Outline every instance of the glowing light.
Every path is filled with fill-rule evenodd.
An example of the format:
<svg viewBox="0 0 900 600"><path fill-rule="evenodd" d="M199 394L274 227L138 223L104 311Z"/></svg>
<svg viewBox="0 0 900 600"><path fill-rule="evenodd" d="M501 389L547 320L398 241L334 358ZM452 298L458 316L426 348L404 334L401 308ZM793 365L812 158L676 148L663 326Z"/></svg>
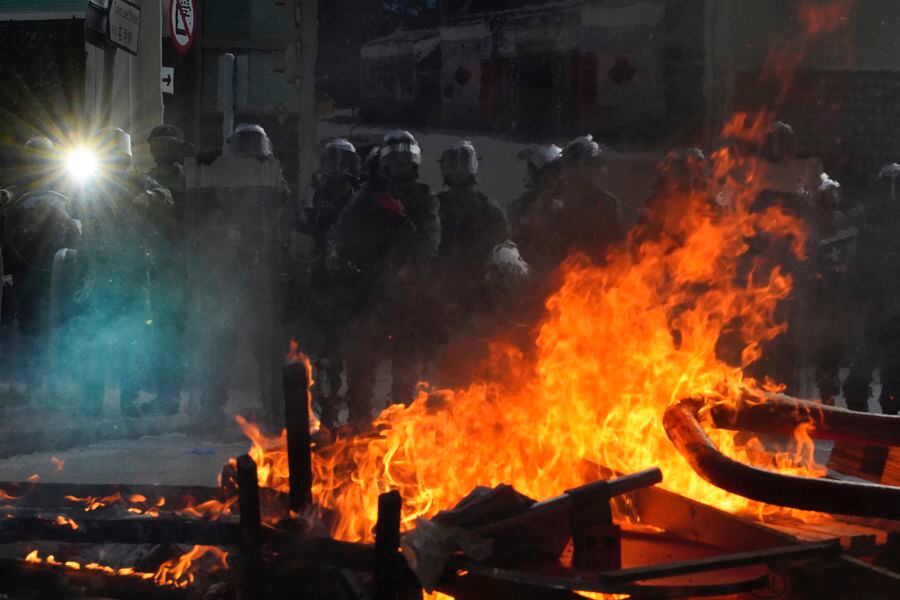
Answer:
<svg viewBox="0 0 900 600"><path fill-rule="evenodd" d="M70 177L77 181L83 182L92 178L96 172L98 166L97 159L93 152L85 148L77 148L69 153L66 159L66 165L67 171Z"/></svg>

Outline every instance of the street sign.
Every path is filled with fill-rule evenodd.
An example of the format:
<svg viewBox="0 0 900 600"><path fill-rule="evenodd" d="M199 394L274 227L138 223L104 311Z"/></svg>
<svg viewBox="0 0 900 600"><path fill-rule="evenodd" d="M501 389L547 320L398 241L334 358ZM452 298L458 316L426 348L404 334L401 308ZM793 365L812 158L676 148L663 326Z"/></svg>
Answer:
<svg viewBox="0 0 900 600"><path fill-rule="evenodd" d="M141 7L126 0L111 0L109 12L109 40L113 45L134 55L138 55L141 12Z"/></svg>
<svg viewBox="0 0 900 600"><path fill-rule="evenodd" d="M171 94L175 94L174 77L174 67L161 66L161 89L162 93Z"/></svg>
<svg viewBox="0 0 900 600"><path fill-rule="evenodd" d="M196 19L195 0L170 0L169 23L169 30L172 41L177 51L181 53L187 53L193 44L195 35L195 25Z"/></svg>

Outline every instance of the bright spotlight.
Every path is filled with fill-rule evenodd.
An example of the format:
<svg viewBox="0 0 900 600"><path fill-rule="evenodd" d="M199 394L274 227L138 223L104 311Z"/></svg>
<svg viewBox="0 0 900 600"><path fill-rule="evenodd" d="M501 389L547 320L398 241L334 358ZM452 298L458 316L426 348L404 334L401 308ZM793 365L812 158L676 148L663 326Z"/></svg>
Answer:
<svg viewBox="0 0 900 600"><path fill-rule="evenodd" d="M70 177L77 181L82 182L86 181L92 178L97 169L97 160L94 154L90 150L83 148L79 148L70 152L67 158L66 166Z"/></svg>

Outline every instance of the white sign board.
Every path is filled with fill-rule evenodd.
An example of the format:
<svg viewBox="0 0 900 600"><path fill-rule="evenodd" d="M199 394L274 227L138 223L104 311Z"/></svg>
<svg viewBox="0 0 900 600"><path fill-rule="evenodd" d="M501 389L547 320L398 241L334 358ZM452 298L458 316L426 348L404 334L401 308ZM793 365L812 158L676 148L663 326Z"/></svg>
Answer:
<svg viewBox="0 0 900 600"><path fill-rule="evenodd" d="M193 44L195 33L195 22L196 13L194 0L170 0L169 25L170 35L175 48L181 53L185 53L190 49Z"/></svg>
<svg viewBox="0 0 900 600"><path fill-rule="evenodd" d="M162 93L171 94L175 94L174 77L174 67L161 66L161 89Z"/></svg>
<svg viewBox="0 0 900 600"><path fill-rule="evenodd" d="M109 31L108 35L110 43L134 55L138 55L138 50L140 27L141 10L139 6L126 0L111 0L109 12Z"/></svg>

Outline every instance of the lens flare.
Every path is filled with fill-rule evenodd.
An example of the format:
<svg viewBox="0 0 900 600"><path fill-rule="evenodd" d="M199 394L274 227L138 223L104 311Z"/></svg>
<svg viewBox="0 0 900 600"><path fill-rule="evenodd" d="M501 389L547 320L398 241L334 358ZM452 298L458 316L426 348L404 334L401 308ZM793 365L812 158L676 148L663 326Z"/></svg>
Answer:
<svg viewBox="0 0 900 600"><path fill-rule="evenodd" d="M66 160L66 166L69 176L75 180L82 182L91 179L97 171L97 160L94 154L89 150L85 148L77 148L69 153Z"/></svg>

